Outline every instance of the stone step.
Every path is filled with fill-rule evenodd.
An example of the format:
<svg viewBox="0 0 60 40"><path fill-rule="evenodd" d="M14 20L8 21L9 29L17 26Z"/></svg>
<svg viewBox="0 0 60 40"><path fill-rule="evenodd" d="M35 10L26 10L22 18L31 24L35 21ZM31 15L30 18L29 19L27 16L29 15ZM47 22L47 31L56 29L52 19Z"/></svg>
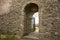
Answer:
<svg viewBox="0 0 60 40"><path fill-rule="evenodd" d="M22 40L39 40L39 32L33 32L28 35L23 37Z"/></svg>
<svg viewBox="0 0 60 40"><path fill-rule="evenodd" d="M38 40L40 39L36 37L32 37L26 36L25 37L24 36L22 40Z"/></svg>
<svg viewBox="0 0 60 40"><path fill-rule="evenodd" d="M24 40L40 40L38 39L34 39L24 38L26 39L21 39Z"/></svg>

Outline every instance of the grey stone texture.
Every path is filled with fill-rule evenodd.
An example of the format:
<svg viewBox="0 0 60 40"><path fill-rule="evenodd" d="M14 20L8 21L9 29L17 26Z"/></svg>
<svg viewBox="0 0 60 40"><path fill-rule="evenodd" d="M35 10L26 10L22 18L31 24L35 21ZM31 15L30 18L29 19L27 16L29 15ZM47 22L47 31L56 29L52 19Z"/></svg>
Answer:
<svg viewBox="0 0 60 40"><path fill-rule="evenodd" d="M30 21L32 21L30 20L30 21L29 20L27 20L28 21L28 24L25 24L26 21L26 18L30 18L25 16L29 16L32 17L33 14L32 13L36 12L36 11L34 11L30 13L30 12L28 12L29 14L28 14L24 12L25 9L24 9L26 7L26 5L32 3L36 4L38 6L38 12L39 12L39 21L40 23L39 23L39 30L40 30L40 33L39 34L41 34L39 36L40 39L39 40L60 40L60 0L0 0L0 29L1 31L8 32L9 31L9 32L12 32L14 35L19 35L20 37L22 37L24 33L30 33L31 32L30 30L32 30L30 26L32 25L30 24L31 22ZM30 14L32 15L30 16ZM37 10L36 8L34 7ZM5 1L7 1L5 2ZM28 8L29 9L29 8ZM33 8L32 9L33 9ZM27 11L27 10L26 10ZM29 25L28 24L29 24ZM28 27L27 27L28 26ZM29 28L30 28L30 29Z"/></svg>

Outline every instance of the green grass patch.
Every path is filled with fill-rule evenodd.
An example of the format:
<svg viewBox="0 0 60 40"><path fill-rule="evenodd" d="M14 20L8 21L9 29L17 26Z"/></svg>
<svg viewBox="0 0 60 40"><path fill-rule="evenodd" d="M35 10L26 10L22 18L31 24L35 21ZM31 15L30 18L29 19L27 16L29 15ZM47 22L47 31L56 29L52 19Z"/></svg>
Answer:
<svg viewBox="0 0 60 40"><path fill-rule="evenodd" d="M0 40L20 40L14 35L12 35L14 34L8 31L7 32L3 31L0 30Z"/></svg>
<svg viewBox="0 0 60 40"><path fill-rule="evenodd" d="M20 40L14 36L7 35L5 38L0 38L0 40Z"/></svg>

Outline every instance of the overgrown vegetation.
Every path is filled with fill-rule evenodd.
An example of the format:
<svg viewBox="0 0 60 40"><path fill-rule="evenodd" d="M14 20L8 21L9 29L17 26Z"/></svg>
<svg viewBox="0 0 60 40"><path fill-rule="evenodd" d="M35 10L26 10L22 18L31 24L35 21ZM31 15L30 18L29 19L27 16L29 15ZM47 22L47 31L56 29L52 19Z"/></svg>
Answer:
<svg viewBox="0 0 60 40"><path fill-rule="evenodd" d="M4 38L0 38L0 40L20 40L14 36L10 36L8 35Z"/></svg>
<svg viewBox="0 0 60 40"><path fill-rule="evenodd" d="M14 36L16 35L12 35L14 34L8 31L6 32L0 30L0 40L20 40L16 37Z"/></svg>

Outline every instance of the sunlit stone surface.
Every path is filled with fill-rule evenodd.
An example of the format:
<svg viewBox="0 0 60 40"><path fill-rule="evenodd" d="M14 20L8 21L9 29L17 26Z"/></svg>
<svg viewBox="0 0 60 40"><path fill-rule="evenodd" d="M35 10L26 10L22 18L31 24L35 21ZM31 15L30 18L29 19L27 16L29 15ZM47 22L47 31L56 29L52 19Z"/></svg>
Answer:
<svg viewBox="0 0 60 40"><path fill-rule="evenodd" d="M10 8L12 0L0 0L0 15L7 14L8 14L8 13L10 10Z"/></svg>

